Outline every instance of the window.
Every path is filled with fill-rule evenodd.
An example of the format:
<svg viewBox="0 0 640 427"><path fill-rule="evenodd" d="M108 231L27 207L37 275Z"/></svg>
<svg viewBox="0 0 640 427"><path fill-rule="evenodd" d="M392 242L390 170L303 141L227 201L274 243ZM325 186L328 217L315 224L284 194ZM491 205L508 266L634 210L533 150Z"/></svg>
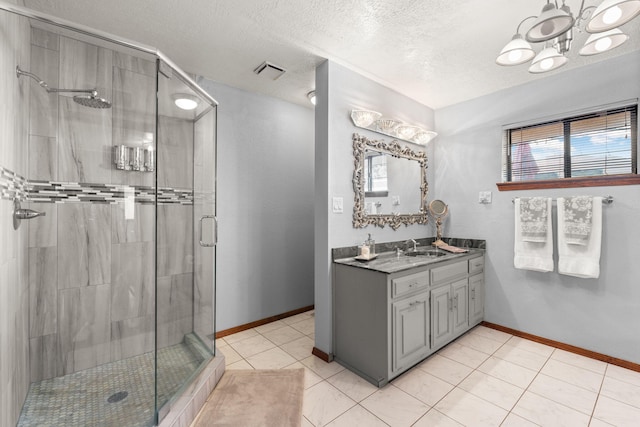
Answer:
<svg viewBox="0 0 640 427"><path fill-rule="evenodd" d="M546 180L563 180L568 178L601 177L637 174L637 135L638 129L637 104L544 123L510 129L506 130L503 158L503 183L532 182ZM557 187L563 187L561 182Z"/></svg>

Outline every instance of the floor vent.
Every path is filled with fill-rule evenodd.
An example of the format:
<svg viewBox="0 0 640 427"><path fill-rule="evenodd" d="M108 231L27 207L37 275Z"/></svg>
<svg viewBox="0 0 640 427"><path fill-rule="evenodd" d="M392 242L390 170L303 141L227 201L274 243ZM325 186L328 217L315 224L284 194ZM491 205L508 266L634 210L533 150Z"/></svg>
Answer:
<svg viewBox="0 0 640 427"><path fill-rule="evenodd" d="M269 62L265 61L254 70L254 74L255 73L260 76L266 77L272 80L276 80L282 76L286 71L284 68L280 67Z"/></svg>

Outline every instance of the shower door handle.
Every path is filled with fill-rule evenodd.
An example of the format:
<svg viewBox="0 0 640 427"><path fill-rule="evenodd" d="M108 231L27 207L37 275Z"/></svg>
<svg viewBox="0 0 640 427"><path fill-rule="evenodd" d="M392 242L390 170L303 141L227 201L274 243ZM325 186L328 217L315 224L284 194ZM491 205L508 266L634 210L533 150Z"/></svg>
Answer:
<svg viewBox="0 0 640 427"><path fill-rule="evenodd" d="M205 247L212 247L216 246L218 237L218 223L217 218L213 215L205 215L200 218L199 223L199 242L200 246ZM214 223L214 241L209 243L203 240L203 221L206 219L212 219Z"/></svg>

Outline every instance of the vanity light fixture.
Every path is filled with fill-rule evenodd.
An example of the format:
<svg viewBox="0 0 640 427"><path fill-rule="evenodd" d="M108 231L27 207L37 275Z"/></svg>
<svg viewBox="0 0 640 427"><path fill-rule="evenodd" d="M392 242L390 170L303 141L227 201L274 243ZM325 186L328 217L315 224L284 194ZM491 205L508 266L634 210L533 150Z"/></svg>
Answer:
<svg viewBox="0 0 640 427"><path fill-rule="evenodd" d="M307 97L311 103L315 106L316 104L316 94L315 90L313 90L307 93Z"/></svg>
<svg viewBox="0 0 640 427"><path fill-rule="evenodd" d="M193 110L198 106L199 100L196 96L189 94L181 93L173 94L172 97L176 106L184 110Z"/></svg>
<svg viewBox="0 0 640 427"><path fill-rule="evenodd" d="M436 132L426 130L421 127L407 124L393 118L383 117L381 113L370 110L357 109L351 111L351 118L355 126L372 131L408 142L421 145L425 145L430 141L437 136Z"/></svg>
<svg viewBox="0 0 640 427"><path fill-rule="evenodd" d="M376 125L379 131L383 132L388 134L389 133L393 132L402 122L399 121L394 119L386 118L381 118L376 121Z"/></svg>
<svg viewBox="0 0 640 427"><path fill-rule="evenodd" d="M557 69L568 62L568 57L573 39L573 29L581 33L583 29L592 34L579 51L579 55L588 56L597 54L616 48L630 38L616 27L625 24L640 14L640 0L604 0L597 6L584 6L584 0L580 4L580 9L577 14L573 15L567 2L563 0L562 5L558 8L558 1L547 0L539 16L530 16L524 19L518 24L516 32L511 41L504 46L496 59L497 64L503 66L519 65L533 59L528 71L532 73L542 73ZM526 32L524 38L521 34L520 29L524 22L533 18L531 26ZM530 43L546 43L545 47L536 55Z"/></svg>
<svg viewBox="0 0 640 427"><path fill-rule="evenodd" d="M351 110L351 118L355 125L359 127L367 128L382 116L379 112L367 110Z"/></svg>
<svg viewBox="0 0 640 427"><path fill-rule="evenodd" d="M403 124L398 126L395 130L396 135L400 138L406 140L411 140L417 132L421 131L420 127L409 125Z"/></svg>
<svg viewBox="0 0 640 427"><path fill-rule="evenodd" d="M421 130L415 134L412 139L412 143L413 142L420 145L424 145L428 144L431 140L437 136L436 132L424 130Z"/></svg>

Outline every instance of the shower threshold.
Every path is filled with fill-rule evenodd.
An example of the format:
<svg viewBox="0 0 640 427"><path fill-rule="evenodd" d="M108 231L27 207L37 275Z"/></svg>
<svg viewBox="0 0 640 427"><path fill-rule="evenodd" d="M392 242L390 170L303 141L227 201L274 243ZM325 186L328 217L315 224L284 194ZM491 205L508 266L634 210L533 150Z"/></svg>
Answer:
<svg viewBox="0 0 640 427"><path fill-rule="evenodd" d="M112 426L117 427L154 426L155 389L154 378L154 352L149 352L142 355L132 357L63 376L31 383L17 426L21 427L68 426ZM166 402L183 387L185 383L205 360L203 351L193 347L193 341L185 337L182 343L161 349L157 351L158 369L157 399L160 404Z"/></svg>

